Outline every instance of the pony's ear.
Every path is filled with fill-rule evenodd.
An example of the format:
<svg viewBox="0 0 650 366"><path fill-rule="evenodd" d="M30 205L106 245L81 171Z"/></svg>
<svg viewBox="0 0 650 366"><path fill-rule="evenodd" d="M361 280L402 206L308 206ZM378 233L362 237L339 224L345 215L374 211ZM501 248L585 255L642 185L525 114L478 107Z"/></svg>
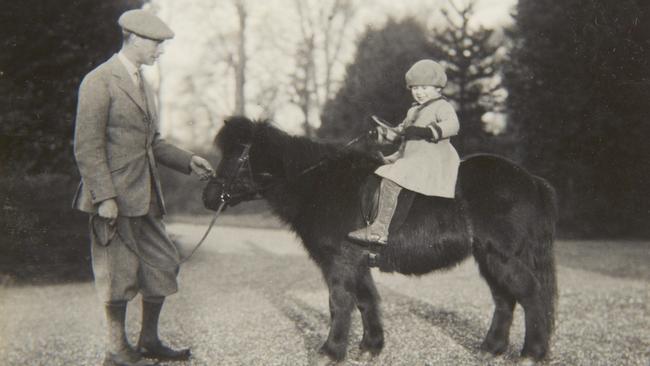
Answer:
<svg viewBox="0 0 650 366"><path fill-rule="evenodd" d="M245 117L239 116L233 116L235 117L230 117L224 120L224 125L219 132L215 140L216 145L224 153L236 151L240 150L240 145L250 143L252 139L255 127L255 123Z"/></svg>

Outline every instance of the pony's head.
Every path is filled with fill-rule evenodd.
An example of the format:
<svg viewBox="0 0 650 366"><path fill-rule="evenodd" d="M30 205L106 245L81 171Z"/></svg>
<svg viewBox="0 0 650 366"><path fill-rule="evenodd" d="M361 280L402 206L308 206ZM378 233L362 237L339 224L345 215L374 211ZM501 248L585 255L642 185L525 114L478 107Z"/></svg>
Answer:
<svg viewBox="0 0 650 366"><path fill-rule="evenodd" d="M203 193L204 204L208 209L216 210L222 201L226 201L229 206L233 206L241 202L260 198L265 183L269 180L270 174L261 168L255 169L254 165L261 166L253 163L259 159L252 159L253 145L258 129L262 126L268 126L268 122L254 122L244 117L229 117L215 139L215 143L222 155L221 161L217 167L215 177L210 180Z"/></svg>
<svg viewBox="0 0 650 366"><path fill-rule="evenodd" d="M291 136L266 121L252 121L244 117L231 117L225 121L215 140L216 144L222 155L222 159L217 168L216 175L204 190L204 200L207 208L216 209L223 200L227 199L230 206L242 201L265 197L277 197L287 186L291 187L292 192L298 195L309 194L317 182L332 181L332 185L337 185L337 177L348 177L355 176L359 179L363 179L379 165L380 161L374 154L362 151L347 150L334 144L315 142L303 137Z"/></svg>

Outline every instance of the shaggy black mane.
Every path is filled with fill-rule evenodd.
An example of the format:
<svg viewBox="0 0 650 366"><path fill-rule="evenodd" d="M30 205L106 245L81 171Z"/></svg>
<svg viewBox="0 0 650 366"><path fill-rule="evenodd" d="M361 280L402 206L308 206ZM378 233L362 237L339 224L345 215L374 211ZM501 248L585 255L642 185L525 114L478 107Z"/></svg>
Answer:
<svg viewBox="0 0 650 366"><path fill-rule="evenodd" d="M302 136L292 136L274 126L270 120L252 121L244 117L232 117L227 120L216 139L216 145L225 155L237 153L244 144L253 144L252 154L262 154L267 158L274 160L280 159L283 163L284 175L288 180L292 180L301 175L323 179L325 175L343 176L364 178L381 164L379 156L370 152L360 150L352 146L345 148L340 144L316 142ZM309 173L304 171L310 169Z"/></svg>

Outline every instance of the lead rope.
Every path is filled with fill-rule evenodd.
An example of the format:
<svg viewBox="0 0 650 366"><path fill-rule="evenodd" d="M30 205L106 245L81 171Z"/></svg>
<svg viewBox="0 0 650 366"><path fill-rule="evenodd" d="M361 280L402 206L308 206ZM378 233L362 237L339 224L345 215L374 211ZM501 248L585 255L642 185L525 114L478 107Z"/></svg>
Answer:
<svg viewBox="0 0 650 366"><path fill-rule="evenodd" d="M180 258L176 265L170 266L163 266L158 264L154 264L147 260L140 252L135 243L125 239L120 233L117 227L113 236L119 236L126 247L144 263L154 268L165 270L173 270L190 259L204 242L214 225L218 217L223 210L227 202L222 195L220 199L220 204L212 218L207 229L200 240L194 247L190 254L184 258ZM92 233L96 236L94 226L91 221ZM108 242L113 241L112 237ZM117 221L114 225L118 225Z"/></svg>
<svg viewBox="0 0 650 366"><path fill-rule="evenodd" d="M218 217L225 207L228 200L228 196L227 191L237 177L238 173L241 168L248 160L251 144L246 144L238 160L237 168L236 172L227 183L219 198L219 205L209 224L207 229L199 241L187 257L183 258L179 261L178 265L182 264L189 260L204 242L214 225Z"/></svg>
<svg viewBox="0 0 650 366"><path fill-rule="evenodd" d="M184 258L180 258L176 265L168 267L154 264L145 259L135 245L129 241L124 239L124 238L119 232L119 228L116 228L114 235L120 236L128 249L138 257L144 263L154 268L166 270L175 269L182 264L188 261L204 242L214 225L216 220L227 204L228 198L227 190L232 184L237 177L238 174L234 174L229 180L225 186L226 187L219 198L219 205L209 224L207 229L199 241L194 247L188 256ZM237 173L243 165L247 162L251 145L245 145L243 152L238 160L237 169ZM95 233L94 227L91 223L93 235L97 235ZM117 221L114 225L118 225Z"/></svg>
<svg viewBox="0 0 650 366"><path fill-rule="evenodd" d="M153 264L146 260L139 252L135 246L128 242L120 235L125 243L128 249L134 253L141 260L146 264L152 267L162 269L174 269L189 260L204 242L214 225L216 220L227 204L228 198L227 191L239 174L237 173L231 177L231 178L225 187L226 187L219 198L219 205L208 226L205 232L199 241L194 247L188 256L179 260L176 266L172 267L165 267ZM236 172L238 172L244 164L248 161L251 144L244 145L244 149L238 161ZM297 176L303 175L321 166L331 158L325 158L317 163L301 171ZM358 136L347 143L343 147L338 153L345 150L351 146L357 143L364 138L367 137L367 132ZM252 171L249 170L249 173L252 179ZM116 230L116 234L119 235L119 230Z"/></svg>

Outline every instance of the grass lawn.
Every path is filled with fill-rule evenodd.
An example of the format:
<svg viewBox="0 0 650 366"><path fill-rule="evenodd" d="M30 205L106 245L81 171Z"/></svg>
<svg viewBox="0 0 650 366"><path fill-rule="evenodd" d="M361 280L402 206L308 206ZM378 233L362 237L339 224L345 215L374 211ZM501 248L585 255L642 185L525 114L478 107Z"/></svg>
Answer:
<svg viewBox="0 0 650 366"><path fill-rule="evenodd" d="M650 241L600 240L566 240L558 239L555 243L555 249L557 264L562 266L596 272L616 277L645 279L650 281Z"/></svg>
<svg viewBox="0 0 650 366"><path fill-rule="evenodd" d="M562 266L596 272L616 277L650 279L650 241L634 241L615 239L585 240L564 239L560 238L555 241L555 249L557 264ZM217 219L215 226L230 226L258 228L288 228L278 218L268 212L237 214L230 214L226 212ZM208 215L195 216L183 215L172 215L166 221L173 222L192 223L205 226L206 230L212 216Z"/></svg>
<svg viewBox="0 0 650 366"><path fill-rule="evenodd" d="M600 240L571 240L557 239L555 245L557 264L566 267L601 273L609 276L650 280L650 241ZM70 246L47 245L51 251L50 255L51 261L45 261L40 258L31 263L26 260L15 261L5 257L0 266L0 284L21 283L48 283L86 281L92 280L87 248L70 256ZM231 226L255 228L287 229L286 225L268 211L248 212L226 212L218 217L214 230L219 230L219 226ZM171 215L165 218L167 222L179 222L196 224L201 231L206 230L212 216L207 215ZM69 232L72 241L86 243L85 234L78 227ZM83 240L77 236L84 236Z"/></svg>

